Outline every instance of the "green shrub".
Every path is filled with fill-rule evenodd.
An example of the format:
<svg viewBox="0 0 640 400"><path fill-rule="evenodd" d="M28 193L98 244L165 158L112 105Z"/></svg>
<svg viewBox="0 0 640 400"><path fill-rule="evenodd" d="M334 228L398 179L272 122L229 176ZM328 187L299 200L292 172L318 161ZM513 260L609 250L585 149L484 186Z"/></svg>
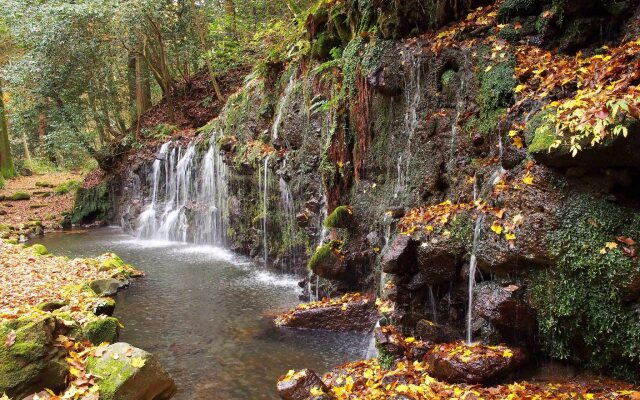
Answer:
<svg viewBox="0 0 640 400"><path fill-rule="evenodd" d="M556 263L555 267L536 273L532 280L530 291L532 302L537 311L542 343L546 351L553 357L572 361L596 370L603 370L623 378L639 381L640 363L640 316L636 304L626 301L627 291L632 281L640 276L640 270L637 259L627 256L623 250L621 241L616 244L616 237L640 238L640 216L632 211L600 199L579 195L571 199L558 213L560 227L549 236L549 247Z"/></svg>
<svg viewBox="0 0 640 400"><path fill-rule="evenodd" d="M348 228L351 226L353 218L353 212L350 206L338 206L325 220L323 225L327 228Z"/></svg>

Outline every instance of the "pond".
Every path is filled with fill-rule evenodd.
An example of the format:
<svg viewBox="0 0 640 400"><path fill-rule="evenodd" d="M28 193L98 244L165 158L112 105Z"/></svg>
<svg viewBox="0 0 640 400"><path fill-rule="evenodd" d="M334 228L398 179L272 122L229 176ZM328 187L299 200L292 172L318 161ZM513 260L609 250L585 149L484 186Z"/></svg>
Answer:
<svg viewBox="0 0 640 400"><path fill-rule="evenodd" d="M125 327L119 339L156 354L180 387L176 399L277 399L275 385L278 377L290 369L311 368L320 373L342 363L362 358L367 348L369 336L361 334L279 329L272 324L273 316L297 304L300 291L296 277L266 270L248 260L220 248L165 242L136 240L118 228L105 228L86 232L70 232L52 233L38 240L54 254L75 257L93 256L113 251L129 263L144 271L147 275L116 296L117 305L115 313Z"/></svg>

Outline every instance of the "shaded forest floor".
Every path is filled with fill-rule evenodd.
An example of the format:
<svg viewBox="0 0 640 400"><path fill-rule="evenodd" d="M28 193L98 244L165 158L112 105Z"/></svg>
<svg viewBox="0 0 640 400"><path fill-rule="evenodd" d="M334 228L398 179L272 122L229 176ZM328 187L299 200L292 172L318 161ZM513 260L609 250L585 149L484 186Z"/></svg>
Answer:
<svg viewBox="0 0 640 400"><path fill-rule="evenodd" d="M53 172L41 175L20 176L6 181L4 189L0 190L0 234L4 231L11 231L15 232L28 227L28 225L40 225L43 230L51 230L60 229L65 213L72 210L78 185L84 178L83 174L76 172Z"/></svg>

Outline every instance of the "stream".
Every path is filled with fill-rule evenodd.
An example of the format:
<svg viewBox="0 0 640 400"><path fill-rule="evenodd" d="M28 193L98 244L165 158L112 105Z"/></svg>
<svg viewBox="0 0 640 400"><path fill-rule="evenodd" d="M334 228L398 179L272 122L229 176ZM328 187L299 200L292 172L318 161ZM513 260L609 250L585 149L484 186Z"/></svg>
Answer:
<svg viewBox="0 0 640 400"><path fill-rule="evenodd" d="M363 358L370 336L362 334L278 329L271 323L274 315L298 304L299 289L296 277L266 270L261 266L220 248L159 241L140 241L124 233L120 228L112 227L89 231L52 233L38 240L54 254L72 257L87 257L113 251L129 263L144 271L147 275L116 295L117 305L115 315L125 326L119 339L155 354L175 379L179 389L176 399L277 399L275 385L278 377L291 369L310 368L322 373L339 364Z"/></svg>

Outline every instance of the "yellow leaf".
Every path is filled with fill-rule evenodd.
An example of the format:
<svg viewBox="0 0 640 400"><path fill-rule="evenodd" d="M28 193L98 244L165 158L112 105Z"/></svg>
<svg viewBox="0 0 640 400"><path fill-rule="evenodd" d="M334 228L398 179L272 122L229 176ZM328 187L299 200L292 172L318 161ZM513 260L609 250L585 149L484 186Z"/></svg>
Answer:
<svg viewBox="0 0 640 400"><path fill-rule="evenodd" d="M493 225L492 223L491 230L494 232L498 235L502 234L503 228L502 226L497 224L496 225L495 221Z"/></svg>
<svg viewBox="0 0 640 400"><path fill-rule="evenodd" d="M515 240L516 239L516 235L513 233L507 233L505 236L506 240L511 241L511 240Z"/></svg>
<svg viewBox="0 0 640 400"><path fill-rule="evenodd" d="M603 248L599 250L600 254L606 254L607 252L606 248Z"/></svg>
<svg viewBox="0 0 640 400"><path fill-rule="evenodd" d="M486 67L484 71L487 72L489 72L492 68L492 66L490 65Z"/></svg>
<svg viewBox="0 0 640 400"><path fill-rule="evenodd" d="M395 389L396 391L401 393L409 391L408 390L408 386L405 384L399 384Z"/></svg>
<svg viewBox="0 0 640 400"><path fill-rule="evenodd" d="M523 177L522 181L526 184L528 185L532 185L534 181L533 176L532 174L528 173Z"/></svg>
<svg viewBox="0 0 640 400"><path fill-rule="evenodd" d="M413 337L407 337L406 339L405 337L405 342L409 344L415 342L416 339Z"/></svg>
<svg viewBox="0 0 640 400"><path fill-rule="evenodd" d="M139 357L132 358L131 365L135 368L141 368L145 365L145 361L143 358Z"/></svg>
<svg viewBox="0 0 640 400"><path fill-rule="evenodd" d="M75 367L71 366L70 365L69 371L70 375L77 377L79 377L81 372L80 370Z"/></svg>
<svg viewBox="0 0 640 400"><path fill-rule="evenodd" d="M511 350L507 349L506 348L503 352L502 356L505 358L509 358L513 357L513 354Z"/></svg>
<svg viewBox="0 0 640 400"><path fill-rule="evenodd" d="M607 242L605 245L606 248L609 249L616 249L618 246L618 244L614 242Z"/></svg>
<svg viewBox="0 0 640 400"><path fill-rule="evenodd" d="M312 387L310 391L310 394L313 396L321 396L325 393L320 388L316 387Z"/></svg>
<svg viewBox="0 0 640 400"><path fill-rule="evenodd" d="M516 93L520 93L522 90L526 89L526 85L518 85L517 87L516 85L515 91Z"/></svg>

